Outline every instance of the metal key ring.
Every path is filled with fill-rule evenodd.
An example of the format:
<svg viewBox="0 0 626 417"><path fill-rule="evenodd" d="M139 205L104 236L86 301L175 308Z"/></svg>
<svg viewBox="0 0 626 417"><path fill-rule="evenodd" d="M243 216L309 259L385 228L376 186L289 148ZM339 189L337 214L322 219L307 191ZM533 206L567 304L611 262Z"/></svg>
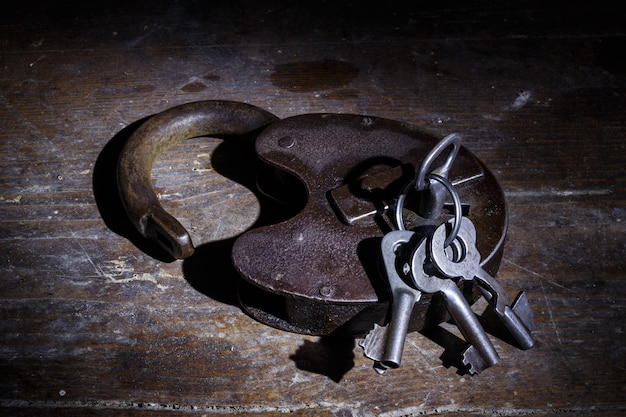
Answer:
<svg viewBox="0 0 626 417"><path fill-rule="evenodd" d="M425 176L425 179L431 179L438 182L444 186L452 198L454 206L454 224L450 233L447 237L444 243L444 247L448 247L456 238L460 230L462 219L462 206L459 196L451 182L446 178L436 174L430 173ZM411 181L404 187L399 196L396 204L395 213L396 225L399 230L406 230L404 224L403 215L402 211L404 207L406 196L413 187L416 181Z"/></svg>
<svg viewBox="0 0 626 417"><path fill-rule="evenodd" d="M145 237L155 241L174 258L181 259L191 256L195 250L188 231L161 206L151 181L151 173L154 162L165 150L183 140L195 137L222 135L241 135L252 132L278 120L278 117L258 107L241 102L213 100L189 103L174 107L152 116L136 130L126 143L120 155L118 164L117 177L119 193L127 215L137 230Z"/></svg>

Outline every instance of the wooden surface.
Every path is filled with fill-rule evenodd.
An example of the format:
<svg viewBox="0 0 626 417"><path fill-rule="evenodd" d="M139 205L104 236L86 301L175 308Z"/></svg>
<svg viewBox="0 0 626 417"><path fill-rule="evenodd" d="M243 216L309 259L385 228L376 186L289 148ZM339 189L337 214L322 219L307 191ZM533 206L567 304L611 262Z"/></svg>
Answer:
<svg viewBox="0 0 626 417"><path fill-rule="evenodd" d="M6 416L77 415L131 416L236 414L242 416L399 416L440 414L456 416L567 415L617 416L626 413L625 261L626 241L625 19L623 11L584 1L555 7L533 2L496 2L470 7L463 3L414 6L355 2L221 2L167 1L156 2L4 2L0 16L0 410ZM379 377L352 340L337 341L286 333L255 322L238 308L234 292L235 273L229 266L227 253L201 251L193 260L172 262L155 259L123 236L125 223L114 193L114 160L135 121L180 103L208 99L237 100L255 104L283 117L312 112L361 113L408 121L440 136L456 131L498 178L509 203L510 227L499 278L510 291L526 290L535 313L537 346L524 352L492 336L502 362L478 376L461 375L442 361L445 341L438 332L409 334L402 367ZM168 151L153 168L154 182L164 204L189 227L196 243L233 238L252 224L259 209L251 191L213 171L212 153L220 143L219 139L194 139ZM222 162L236 164L237 150L225 150Z"/></svg>

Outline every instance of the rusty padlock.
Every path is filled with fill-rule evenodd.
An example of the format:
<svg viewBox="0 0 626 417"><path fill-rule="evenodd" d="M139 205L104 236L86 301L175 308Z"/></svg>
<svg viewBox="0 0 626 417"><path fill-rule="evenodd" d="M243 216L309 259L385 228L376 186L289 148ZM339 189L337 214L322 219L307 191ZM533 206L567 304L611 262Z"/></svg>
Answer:
<svg viewBox="0 0 626 417"><path fill-rule="evenodd" d="M178 106L152 117L135 132L122 151L118 172L119 191L127 212L136 228L145 236L158 242L177 259L193 255L193 245L187 231L159 204L150 180L151 163L169 146L190 137L245 133L261 129L255 141L256 153L265 167L258 183L262 191L286 203L296 195L305 197L294 216L278 223L252 228L237 237L232 250L232 263L244 279L239 288L239 299L244 310L258 321L288 331L312 335L347 334L358 336L384 320L388 310L389 294L379 270L380 243L384 234L394 228L393 209L402 188L413 179L417 166L441 138L408 124L378 117L343 114L305 114L281 120L259 108L238 102L206 101ZM504 196L494 176L467 148L462 146L448 175L463 203L464 214L471 218L481 239L476 244L484 257L481 266L494 276L500 265L507 225L507 214ZM425 295L413 311L410 329L416 330L447 320L446 309L438 298ZM439 225L451 216L446 210L435 218L426 219L414 213L419 202L406 202L406 227L417 231ZM464 290L467 300L472 303L481 295L470 286ZM287 176L291 181L277 181Z"/></svg>

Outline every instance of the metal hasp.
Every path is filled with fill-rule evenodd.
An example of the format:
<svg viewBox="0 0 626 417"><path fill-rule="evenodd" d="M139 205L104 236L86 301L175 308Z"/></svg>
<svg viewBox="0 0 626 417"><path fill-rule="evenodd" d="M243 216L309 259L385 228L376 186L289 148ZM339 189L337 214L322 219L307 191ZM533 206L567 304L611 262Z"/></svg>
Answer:
<svg viewBox="0 0 626 417"><path fill-rule="evenodd" d="M187 258L193 254L194 248L190 235L181 223L165 210L160 203L152 184L151 173L154 162L165 150L181 141L195 137L218 135L242 135L259 129L279 119L265 110L246 103L214 100L189 103L170 108L149 118L136 130L126 143L121 153L118 165L117 177L119 193L127 215L141 235L158 243L168 254L177 259Z"/></svg>
<svg viewBox="0 0 626 417"><path fill-rule="evenodd" d="M381 274L380 251L382 236L394 228L393 215L396 199L405 185L413 179L417 166L441 139L414 126L386 119L356 115L308 114L284 119L267 126L256 139L256 150L260 159L282 172L287 172L299 179L308 198L304 207L297 215L283 222L248 230L236 239L232 252L233 263L244 279L239 290L241 306L252 316L263 323L292 332L316 335L344 333L357 336L365 334L376 323L382 324L387 314L390 297L387 284ZM467 148L461 146L448 174L448 179L456 188L463 204L464 216L470 216L480 238L477 248L484 257L480 265L493 276L497 273L501 259L507 225L507 214L504 196L494 176ZM409 326L409 332L449 319L440 296L424 295L414 306ZM406 228L425 235L452 216L449 209L436 218L419 217L419 201L410 202L410 195L405 203L404 220ZM471 304L481 293L469 284L464 289L464 295ZM432 162L434 166L442 166L445 156ZM288 195L290 190L282 190L281 195Z"/></svg>

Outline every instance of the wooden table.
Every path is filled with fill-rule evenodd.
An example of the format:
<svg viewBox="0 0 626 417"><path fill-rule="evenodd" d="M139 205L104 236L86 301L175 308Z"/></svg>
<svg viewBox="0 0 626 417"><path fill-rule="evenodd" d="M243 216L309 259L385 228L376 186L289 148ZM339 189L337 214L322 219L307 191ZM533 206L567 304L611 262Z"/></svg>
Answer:
<svg viewBox="0 0 626 417"><path fill-rule="evenodd" d="M623 12L593 3L550 6L532 2L489 3L477 8L460 4L409 5L318 2L305 6L298 3L233 1L211 6L202 2L156 2L8 2L0 14L0 407L3 415L235 415L246 416L402 416L440 414L459 416L577 415L616 416L626 412L625 264L626 238L625 22ZM316 112L369 114L409 122L437 135L460 132L466 146L496 174L509 203L509 231L498 279L511 291L525 289L535 312L537 345L526 352L492 337L502 362L477 376L461 374L441 360L444 349L429 332L408 335L402 367L379 377L354 342L299 335L270 328L251 319L237 305L228 253L205 253L182 263L155 259L123 236L125 222L115 192L115 160L135 121L178 104L207 99L239 100L263 107L280 117ZM205 138L188 140L165 153L153 170L154 183L164 205L179 217L199 243L234 237L252 224L260 208L250 190L214 173L211 156L221 140ZM231 150L223 156L237 162L237 154Z"/></svg>

